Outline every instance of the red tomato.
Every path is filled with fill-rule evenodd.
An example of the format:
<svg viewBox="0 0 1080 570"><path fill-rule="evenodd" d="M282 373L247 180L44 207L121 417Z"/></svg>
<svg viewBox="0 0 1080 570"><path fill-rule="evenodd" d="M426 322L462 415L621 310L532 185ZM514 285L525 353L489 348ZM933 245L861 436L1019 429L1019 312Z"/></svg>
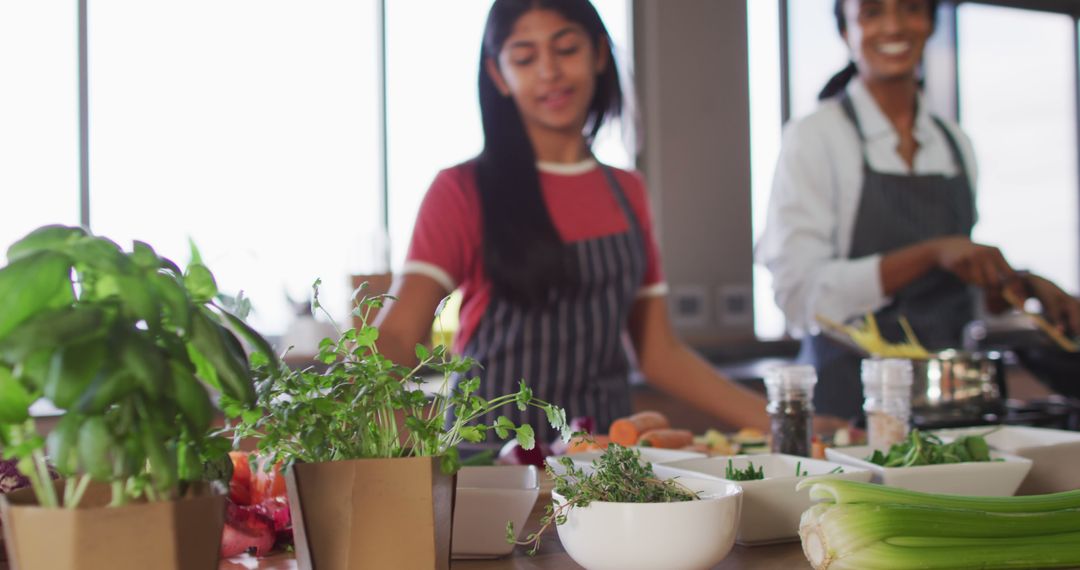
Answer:
<svg viewBox="0 0 1080 570"><path fill-rule="evenodd" d="M232 480L239 480L250 481L251 477L251 472L249 460L250 452L238 451L230 451L229 455L233 465L233 471Z"/></svg>
<svg viewBox="0 0 1080 570"><path fill-rule="evenodd" d="M249 453L240 451L232 451L229 454L233 464L233 473L230 482L230 499L234 504L241 505L252 505L252 475L249 462Z"/></svg>
<svg viewBox="0 0 1080 570"><path fill-rule="evenodd" d="M280 464L274 466L273 471L266 471L265 466L265 459L260 459L258 469L252 474L251 495L252 504L259 504L268 499L272 499L278 497L284 497L287 495L285 478L280 471Z"/></svg>

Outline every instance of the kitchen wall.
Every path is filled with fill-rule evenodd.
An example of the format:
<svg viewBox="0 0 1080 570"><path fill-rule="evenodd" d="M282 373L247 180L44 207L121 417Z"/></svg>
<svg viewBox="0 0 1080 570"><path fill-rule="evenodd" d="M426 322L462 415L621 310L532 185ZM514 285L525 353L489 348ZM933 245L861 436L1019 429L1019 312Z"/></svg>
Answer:
<svg viewBox="0 0 1080 570"><path fill-rule="evenodd" d="M700 348L753 339L752 296L752 243L750 201L750 149L746 2L730 0L638 0L634 5L636 87L645 139L638 165L645 176L651 193L664 267L671 290L669 300L673 321L684 339Z"/></svg>

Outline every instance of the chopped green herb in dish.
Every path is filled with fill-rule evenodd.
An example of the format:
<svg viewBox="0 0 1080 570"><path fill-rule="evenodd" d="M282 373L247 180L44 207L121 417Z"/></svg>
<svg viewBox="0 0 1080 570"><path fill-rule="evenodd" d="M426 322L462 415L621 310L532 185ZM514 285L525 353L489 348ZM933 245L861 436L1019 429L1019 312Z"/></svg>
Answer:
<svg viewBox="0 0 1080 570"><path fill-rule="evenodd" d="M731 459L729 459L725 470L725 479L733 481L738 481L761 480L765 478L763 466L755 467L752 461L748 463L747 467L740 469L734 467Z"/></svg>
<svg viewBox="0 0 1080 570"><path fill-rule="evenodd" d="M990 455L989 447L982 435L962 436L950 443L943 443L939 437L913 429L907 439L890 447L886 454L877 449L866 459L872 463L885 467L904 467L972 462L983 462L993 460Z"/></svg>
<svg viewBox="0 0 1080 570"><path fill-rule="evenodd" d="M764 466L755 467L752 461L748 463L747 467L741 469L735 468L731 459L729 459L725 471L725 479L733 481L740 481L761 480L765 479ZM805 477L810 474L802 467L800 460L795 467L795 477ZM843 468L838 466L827 474L836 474L843 473Z"/></svg>

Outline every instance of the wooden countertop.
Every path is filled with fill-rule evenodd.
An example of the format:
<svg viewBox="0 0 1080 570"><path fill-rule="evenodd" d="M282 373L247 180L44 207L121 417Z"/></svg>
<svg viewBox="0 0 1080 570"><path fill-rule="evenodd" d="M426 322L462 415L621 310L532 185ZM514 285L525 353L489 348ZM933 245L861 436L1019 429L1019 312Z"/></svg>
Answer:
<svg viewBox="0 0 1080 570"><path fill-rule="evenodd" d="M454 570L523 570L572 569L581 568L567 555L559 542L557 532L545 533L540 550L533 556L527 556L525 547L518 546L508 557L485 560L453 560L450 567ZM812 568L803 553L799 541L784 544L750 547L736 545L732 551L714 570L795 570ZM292 554L282 553L259 559L246 555L220 561L219 570L296 570L298 566ZM541 480L541 492L526 525L525 534L538 530L544 507L550 500L551 483L546 477Z"/></svg>
<svg viewBox="0 0 1080 570"><path fill-rule="evenodd" d="M736 546L732 551L714 570L742 570L811 569L798 542L784 544L753 547ZM491 560L453 560L451 566L453 570L558 570L581 568L564 552L556 539L547 542L535 556L530 557L526 555L523 548L519 547L508 557ZM298 566L292 556L287 553L260 559L248 556L238 557L222 561L219 570L296 570Z"/></svg>

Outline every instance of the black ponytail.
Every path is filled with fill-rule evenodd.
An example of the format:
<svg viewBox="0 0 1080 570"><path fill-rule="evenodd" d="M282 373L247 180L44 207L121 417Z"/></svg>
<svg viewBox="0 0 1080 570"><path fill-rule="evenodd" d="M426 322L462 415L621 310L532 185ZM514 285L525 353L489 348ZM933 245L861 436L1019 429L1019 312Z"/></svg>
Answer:
<svg viewBox="0 0 1080 570"><path fill-rule="evenodd" d="M850 61L848 65L832 76L818 95L818 100L824 100L829 99L843 92L852 79L856 77L858 73L857 67L854 61Z"/></svg>
<svg viewBox="0 0 1080 570"><path fill-rule="evenodd" d="M848 65L831 77L817 97L819 101L829 99L843 92L852 79L857 76L858 72L855 62L850 60ZM843 35L846 31L846 20L844 12L844 0L834 0L834 14L839 32ZM931 24L936 26L938 0L928 0L927 5L930 12Z"/></svg>
<svg viewBox="0 0 1080 570"><path fill-rule="evenodd" d="M514 100L498 91L486 68L487 58L496 60L516 21L529 10L537 8L554 10L567 19L584 27L596 50L605 49L608 64L598 78L585 126L586 143L590 144L607 118L618 115L621 110L622 96L610 39L598 13L588 0L494 0L487 19L480 59L479 80L479 95L485 146L476 161L476 178L482 214L483 262L495 294L527 306L536 306L551 298L554 293L577 282L576 265L569 256L549 214L541 192L535 153Z"/></svg>

